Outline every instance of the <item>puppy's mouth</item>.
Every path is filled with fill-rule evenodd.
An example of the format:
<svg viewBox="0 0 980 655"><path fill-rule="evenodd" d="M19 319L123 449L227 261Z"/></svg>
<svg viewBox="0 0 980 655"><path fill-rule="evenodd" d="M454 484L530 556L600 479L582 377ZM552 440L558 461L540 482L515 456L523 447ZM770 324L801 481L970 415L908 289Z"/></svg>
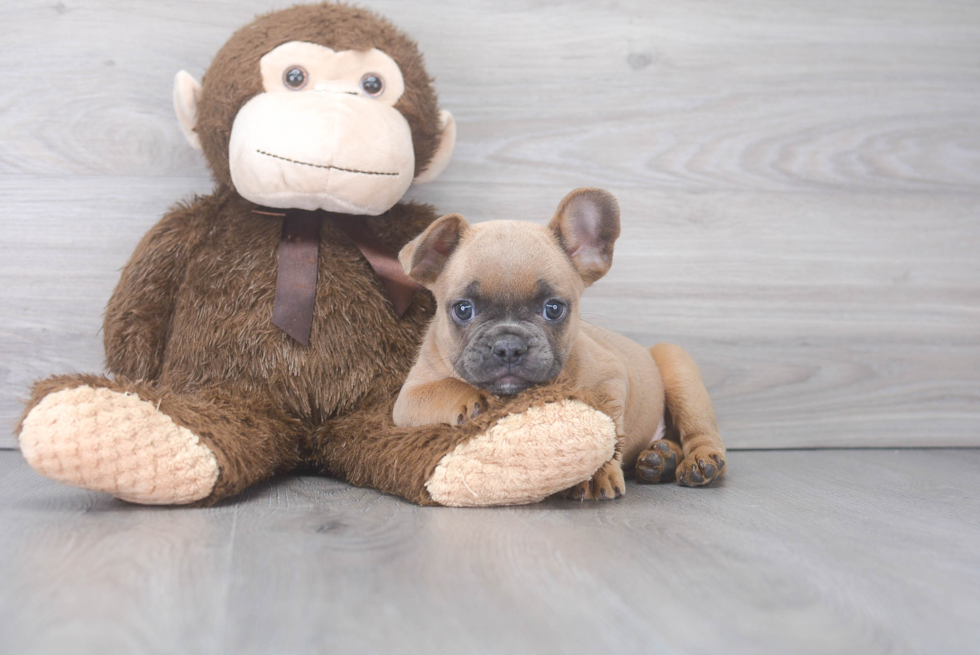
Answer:
<svg viewBox="0 0 980 655"><path fill-rule="evenodd" d="M505 374L483 385L484 388L494 394L504 396L515 395L536 384L513 374Z"/></svg>

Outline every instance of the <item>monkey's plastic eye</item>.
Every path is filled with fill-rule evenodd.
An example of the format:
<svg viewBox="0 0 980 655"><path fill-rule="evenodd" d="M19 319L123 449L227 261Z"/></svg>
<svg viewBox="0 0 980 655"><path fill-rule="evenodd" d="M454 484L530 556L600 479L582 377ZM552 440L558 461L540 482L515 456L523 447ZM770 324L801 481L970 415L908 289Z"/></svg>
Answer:
<svg viewBox="0 0 980 655"><path fill-rule="evenodd" d="M308 78L307 70L299 66L292 66L285 71L283 75L283 82L286 87L295 90L300 90L306 85Z"/></svg>
<svg viewBox="0 0 980 655"><path fill-rule="evenodd" d="M379 75L372 73L367 73L361 78L360 83L361 88L368 96L376 97L382 94L384 90L384 81Z"/></svg>
<svg viewBox="0 0 980 655"><path fill-rule="evenodd" d="M550 321L557 321L564 317L566 312L566 304L558 300L553 299L545 302L543 316Z"/></svg>
<svg viewBox="0 0 980 655"><path fill-rule="evenodd" d="M475 312L472 302L465 300L454 303L452 307L452 312L455 319L463 324L473 319Z"/></svg>

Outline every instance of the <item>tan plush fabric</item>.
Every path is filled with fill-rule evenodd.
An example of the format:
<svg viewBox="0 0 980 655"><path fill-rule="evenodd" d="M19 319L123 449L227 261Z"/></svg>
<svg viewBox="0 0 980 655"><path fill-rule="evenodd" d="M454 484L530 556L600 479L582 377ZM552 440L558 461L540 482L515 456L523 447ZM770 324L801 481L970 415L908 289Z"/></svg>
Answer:
<svg viewBox="0 0 980 655"><path fill-rule="evenodd" d="M392 208L405 194L416 172L412 130L405 116L395 108L406 88L397 62L377 48L339 51L314 43L290 41L273 49L259 60L264 91L247 101L234 118L229 145L229 164L233 184L241 196L260 205L378 216ZM382 81L381 92L372 96L360 87L365 75ZM290 70L303 71L301 87L287 86L283 76Z"/></svg>
<svg viewBox="0 0 980 655"><path fill-rule="evenodd" d="M432 182L442 174L448 165L455 146L457 131L455 120L451 113L446 110L440 110L441 138L437 149L428 167L421 173L415 176L414 184L426 184Z"/></svg>
<svg viewBox="0 0 980 655"><path fill-rule="evenodd" d="M109 389L81 386L47 395L24 419L20 440L21 451L31 466L41 474L66 484L110 493L124 500L145 504L186 504L208 497L217 481L219 470L215 455L189 430L176 424L152 404L133 395L116 392Z"/></svg>
<svg viewBox="0 0 980 655"><path fill-rule="evenodd" d="M195 130L197 119L197 106L200 100L202 89L201 85L187 71L181 70L176 74L174 82L173 101L175 111L180 129L188 143L196 150L202 150L200 139Z"/></svg>
<svg viewBox="0 0 980 655"><path fill-rule="evenodd" d="M399 201L412 183L415 167L410 126L402 114L379 101L341 93L263 93L248 101L239 112L232 128L229 149L229 163L234 186L241 196L257 204L278 208L319 209L347 214L375 216L385 213Z"/></svg>
<svg viewBox="0 0 980 655"><path fill-rule="evenodd" d="M442 505L461 507L535 503L588 479L599 467L613 456L616 442L615 425L609 417L580 401L564 401L531 407L521 414L511 415L497 422L482 437L461 443L440 461L426 487L433 500Z"/></svg>

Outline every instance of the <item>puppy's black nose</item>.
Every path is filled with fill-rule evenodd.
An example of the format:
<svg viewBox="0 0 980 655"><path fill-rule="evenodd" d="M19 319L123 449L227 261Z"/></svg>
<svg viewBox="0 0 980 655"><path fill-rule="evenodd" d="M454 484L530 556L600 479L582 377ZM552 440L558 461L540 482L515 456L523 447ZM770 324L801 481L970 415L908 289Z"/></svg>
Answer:
<svg viewBox="0 0 980 655"><path fill-rule="evenodd" d="M501 362L507 364L516 364L528 350L527 344L521 338L514 335L506 335L499 338L493 345L491 349L495 357Z"/></svg>

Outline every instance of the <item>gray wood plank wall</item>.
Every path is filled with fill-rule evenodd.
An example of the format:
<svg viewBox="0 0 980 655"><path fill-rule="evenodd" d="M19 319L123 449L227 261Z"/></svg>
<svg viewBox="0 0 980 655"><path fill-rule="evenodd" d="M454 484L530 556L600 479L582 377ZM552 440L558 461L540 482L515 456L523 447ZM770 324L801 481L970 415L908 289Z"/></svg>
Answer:
<svg viewBox="0 0 980 655"><path fill-rule="evenodd" d="M459 121L459 144L452 165L437 183L411 191L411 196L477 220L507 217L544 221L564 194L578 185L604 186L620 197L625 223L613 270L588 295L587 318L647 343L671 339L688 347L703 367L725 437L732 447L980 445L980 3L969 1L822 0L558 2L511 0L401 2L373 0L364 4L390 17L420 42L442 100ZM0 15L0 446L13 446L12 428L30 380L55 372L102 370L101 313L122 266L141 235L177 200L210 190L208 170L179 134L169 101L173 74L183 67L199 77L226 38L255 14L292 3L266 0L125 2L65 0L58 2L4 2Z"/></svg>

